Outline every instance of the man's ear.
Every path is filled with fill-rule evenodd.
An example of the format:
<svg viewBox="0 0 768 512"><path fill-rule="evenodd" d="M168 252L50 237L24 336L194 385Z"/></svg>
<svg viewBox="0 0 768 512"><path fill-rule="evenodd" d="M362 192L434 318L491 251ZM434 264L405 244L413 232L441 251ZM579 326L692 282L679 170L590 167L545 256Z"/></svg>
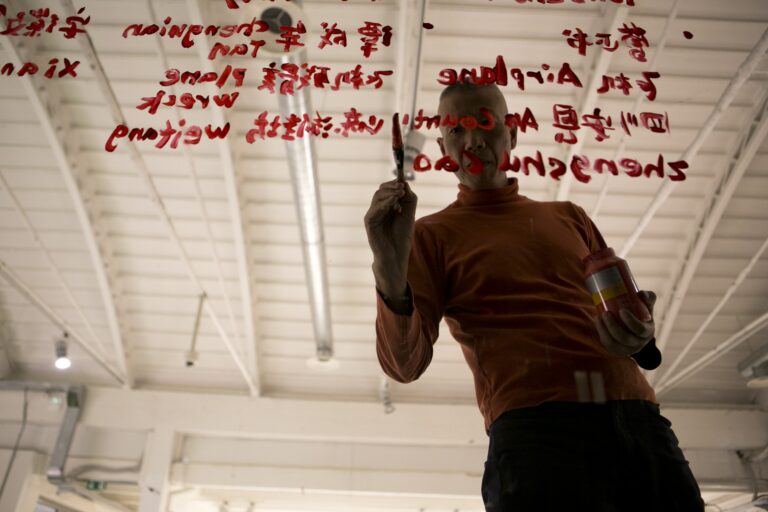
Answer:
<svg viewBox="0 0 768 512"><path fill-rule="evenodd" d="M440 148L441 152L441 153L444 157L446 154L444 147L443 137L438 137L437 140L437 142Z"/></svg>
<svg viewBox="0 0 768 512"><path fill-rule="evenodd" d="M512 126L511 128L510 126L510 140L511 144L510 145L510 149L514 149L516 147L517 141L517 128L516 126Z"/></svg>

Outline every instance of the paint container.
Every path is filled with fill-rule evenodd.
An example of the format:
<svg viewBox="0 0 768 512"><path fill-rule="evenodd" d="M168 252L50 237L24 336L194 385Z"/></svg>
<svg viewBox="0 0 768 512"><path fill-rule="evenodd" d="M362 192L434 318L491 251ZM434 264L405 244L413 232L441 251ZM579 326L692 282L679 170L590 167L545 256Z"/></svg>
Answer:
<svg viewBox="0 0 768 512"><path fill-rule="evenodd" d="M650 313L638 294L638 288L626 261L615 255L613 248L604 248L589 255L582 260L585 266L584 274L587 288L600 315L607 311L611 311L617 319L622 320L618 313L621 308L629 309L640 321L648 321L652 318Z"/></svg>

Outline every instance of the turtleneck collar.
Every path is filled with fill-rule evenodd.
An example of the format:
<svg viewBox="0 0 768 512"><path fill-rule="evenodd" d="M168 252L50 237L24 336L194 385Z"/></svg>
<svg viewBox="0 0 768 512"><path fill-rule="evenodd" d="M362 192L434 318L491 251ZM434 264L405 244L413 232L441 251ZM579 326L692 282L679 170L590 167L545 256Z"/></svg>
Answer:
<svg viewBox="0 0 768 512"><path fill-rule="evenodd" d="M457 198L457 205L462 206L487 205L491 204L508 203L518 200L522 197L518 193L519 188L517 178L507 178L507 185L503 187L497 188L478 190L474 190L461 183L458 185L459 191Z"/></svg>

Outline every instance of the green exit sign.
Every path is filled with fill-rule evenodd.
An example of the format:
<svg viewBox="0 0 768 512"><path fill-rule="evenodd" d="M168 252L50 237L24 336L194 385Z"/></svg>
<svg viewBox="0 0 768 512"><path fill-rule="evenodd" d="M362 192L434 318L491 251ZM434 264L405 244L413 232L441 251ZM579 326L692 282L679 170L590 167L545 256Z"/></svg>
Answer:
<svg viewBox="0 0 768 512"><path fill-rule="evenodd" d="M93 491L102 491L106 489L107 485L106 481L88 480L86 483L86 489Z"/></svg>

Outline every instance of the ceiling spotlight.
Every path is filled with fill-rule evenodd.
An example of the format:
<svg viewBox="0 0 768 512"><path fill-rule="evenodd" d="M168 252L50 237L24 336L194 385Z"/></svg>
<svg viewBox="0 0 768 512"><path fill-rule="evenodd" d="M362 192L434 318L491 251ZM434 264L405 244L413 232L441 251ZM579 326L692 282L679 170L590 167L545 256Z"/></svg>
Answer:
<svg viewBox="0 0 768 512"><path fill-rule="evenodd" d="M61 370L65 370L71 367L71 361L68 357L67 352L67 343L68 333L65 332L62 339L57 340L55 346L56 356L55 367Z"/></svg>

